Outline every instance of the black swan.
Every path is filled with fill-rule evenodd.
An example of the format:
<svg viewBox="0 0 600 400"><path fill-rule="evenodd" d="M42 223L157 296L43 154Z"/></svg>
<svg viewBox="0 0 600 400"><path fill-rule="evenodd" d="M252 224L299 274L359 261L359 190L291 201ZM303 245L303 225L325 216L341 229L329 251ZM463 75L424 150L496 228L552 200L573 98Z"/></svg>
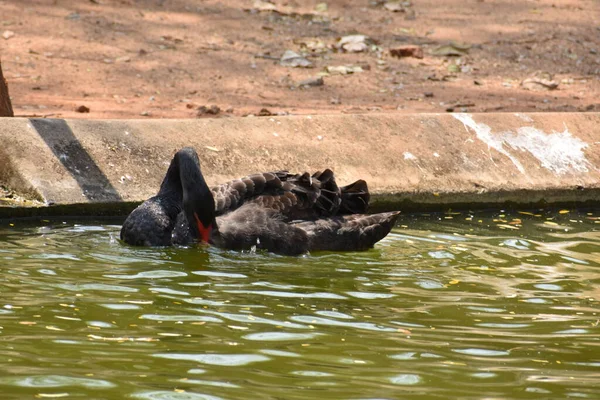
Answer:
<svg viewBox="0 0 600 400"><path fill-rule="evenodd" d="M391 212L369 215L365 214L370 197L366 183L363 179L343 187L337 187L332 170L327 170L311 175L307 173L295 175L284 171L255 174L217 186L209 189L201 172L198 156L194 149L188 147L182 149L175 154L157 195L147 200L130 213L122 227L120 237L127 244L142 246L164 246L202 242L226 249L238 250L261 249L285 255L296 255L319 250L367 250L387 235L395 224L399 212Z"/></svg>

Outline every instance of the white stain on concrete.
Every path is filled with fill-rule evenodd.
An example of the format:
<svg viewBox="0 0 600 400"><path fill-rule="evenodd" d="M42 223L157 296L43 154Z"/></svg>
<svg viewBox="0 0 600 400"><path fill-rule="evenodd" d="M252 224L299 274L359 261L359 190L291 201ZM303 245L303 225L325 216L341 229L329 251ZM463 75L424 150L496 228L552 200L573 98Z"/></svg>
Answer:
<svg viewBox="0 0 600 400"><path fill-rule="evenodd" d="M514 155L510 153L510 149L528 152L541 162L541 166L559 175L569 172L589 172L590 163L586 158L583 150L588 147L587 143L578 138L573 137L566 126L564 131L548 133L531 126L518 128L515 132L509 131L494 133L488 125L480 123L476 123L470 114L452 114L455 118L463 123L467 129L469 128L474 131L478 139L482 141L492 148L509 158L521 173L525 173L524 167Z"/></svg>
<svg viewBox="0 0 600 400"><path fill-rule="evenodd" d="M478 139L482 141L488 145L488 147L492 148L509 158L521 173L525 173L525 170L521 163L512 155L508 151L504 149L504 141L502 138L492 134L491 127L485 124L475 122L470 114L458 113L454 113L452 116L463 123L466 129L470 128L474 131Z"/></svg>
<svg viewBox="0 0 600 400"><path fill-rule="evenodd" d="M533 119L527 115L525 114L519 113L515 113L514 115L523 120L527 122L533 122Z"/></svg>
<svg viewBox="0 0 600 400"><path fill-rule="evenodd" d="M408 152L404 152L403 154L404 160L417 160L417 159L412 153Z"/></svg>
<svg viewBox="0 0 600 400"><path fill-rule="evenodd" d="M565 125L565 130L562 132L553 132L549 134L533 127L520 127L514 135L508 131L506 140L509 145L515 149L519 149L523 151L528 151L541 162L541 166L557 174L564 174L568 172L589 172L590 163L586 158L583 150L588 147L588 144L578 138L572 136Z"/></svg>
<svg viewBox="0 0 600 400"><path fill-rule="evenodd" d="M424 173L425 173L425 171L420 165L417 157L412 154L413 153L408 152L404 152L403 154L404 160L411 161L412 161L417 168Z"/></svg>

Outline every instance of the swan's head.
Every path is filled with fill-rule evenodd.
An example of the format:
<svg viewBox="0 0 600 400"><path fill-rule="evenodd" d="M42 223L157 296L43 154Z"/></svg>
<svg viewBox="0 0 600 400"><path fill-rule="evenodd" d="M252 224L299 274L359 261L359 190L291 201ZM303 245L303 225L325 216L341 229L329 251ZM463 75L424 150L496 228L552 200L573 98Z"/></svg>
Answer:
<svg viewBox="0 0 600 400"><path fill-rule="evenodd" d="M189 224L190 230L193 237L201 242L209 243L211 234L216 228L215 204L213 196L201 173L200 164L197 154L193 148L188 147L181 150L177 153L181 185L183 193L183 209Z"/></svg>

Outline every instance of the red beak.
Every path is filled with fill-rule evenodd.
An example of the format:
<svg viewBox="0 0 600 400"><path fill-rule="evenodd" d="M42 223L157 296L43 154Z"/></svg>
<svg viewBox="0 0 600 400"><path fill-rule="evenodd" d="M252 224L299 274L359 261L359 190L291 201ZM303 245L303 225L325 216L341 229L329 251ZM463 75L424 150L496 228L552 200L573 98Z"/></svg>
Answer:
<svg viewBox="0 0 600 400"><path fill-rule="evenodd" d="M199 240L202 242L207 243L209 242L210 234L213 228L212 223L207 226L204 226L204 225L200 220L197 214L195 212L194 215L199 233Z"/></svg>

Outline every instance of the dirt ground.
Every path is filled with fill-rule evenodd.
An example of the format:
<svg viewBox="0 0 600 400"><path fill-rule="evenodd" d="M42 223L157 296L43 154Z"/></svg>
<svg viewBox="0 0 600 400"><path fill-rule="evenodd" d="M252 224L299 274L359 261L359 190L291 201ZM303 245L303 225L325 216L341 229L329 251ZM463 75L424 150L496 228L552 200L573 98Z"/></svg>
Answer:
<svg viewBox="0 0 600 400"><path fill-rule="evenodd" d="M16 115L79 118L183 118L258 115L289 114L393 112L600 111L600 4L595 0L422 0L406 1L358 0L276 0L272 3L250 0L0 0L0 55ZM289 49L297 53L287 63L298 67L282 65L281 57ZM340 39L354 34L367 35L349 44L340 43Z"/></svg>

